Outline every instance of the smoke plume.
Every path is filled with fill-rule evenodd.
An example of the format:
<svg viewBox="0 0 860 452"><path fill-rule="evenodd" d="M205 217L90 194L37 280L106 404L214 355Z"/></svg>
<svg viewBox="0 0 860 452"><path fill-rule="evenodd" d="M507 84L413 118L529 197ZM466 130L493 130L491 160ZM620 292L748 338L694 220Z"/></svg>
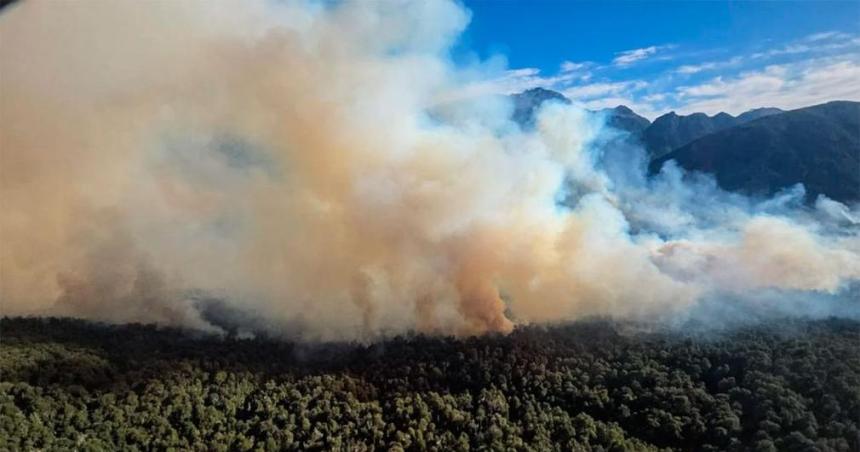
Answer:
<svg viewBox="0 0 860 452"><path fill-rule="evenodd" d="M448 51L470 19L467 11L454 2L260 2L159 2L22 2L0 14L0 289L3 314L63 314L117 322L142 321L218 330L216 317L245 316L258 327L309 340L365 340L410 331L462 335L510 331L516 323L557 322L592 315L666 321L704 311L723 299L732 306L778 304L780 299L834 299L844 303L860 273L858 211L822 197L814 207L802 205L802 186L771 199L753 199L720 191L708 177L684 174L671 164L652 180L645 177L643 150L627 144L596 115L569 105L547 104L527 131L510 121L511 105L505 98L470 94L469 85L488 75L490 65L456 66Z"/></svg>

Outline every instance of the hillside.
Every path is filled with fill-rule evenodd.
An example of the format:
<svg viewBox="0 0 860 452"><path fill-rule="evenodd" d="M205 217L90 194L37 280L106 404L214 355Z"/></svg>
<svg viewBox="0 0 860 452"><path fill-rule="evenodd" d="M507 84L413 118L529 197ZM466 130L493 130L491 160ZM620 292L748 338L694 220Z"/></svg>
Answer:
<svg viewBox="0 0 860 452"><path fill-rule="evenodd" d="M663 115L654 120L652 124L642 132L642 141L652 158L658 158L676 149L701 137L763 117L780 113L781 110L774 108L759 108L742 113L736 117L723 112L710 116L703 113L694 113L686 116L677 115L674 111Z"/></svg>
<svg viewBox="0 0 860 452"><path fill-rule="evenodd" d="M852 321L790 321L704 337L665 333L638 333L630 326L596 321L546 329L522 327L509 336L486 336L462 340L421 337L399 338L368 346L337 344L304 345L265 339L234 340L142 325L106 326L78 320L3 318L0 369L0 450L416 450L461 451L470 450L755 451L796 450L847 451L860 449L860 392L860 324Z"/></svg>
<svg viewBox="0 0 860 452"><path fill-rule="evenodd" d="M811 199L821 193L840 202L860 202L860 102L837 101L759 118L750 122L705 136L652 161L650 171L657 171L667 160L675 160L682 168L714 174L720 186L725 189L760 194L772 194L781 189L799 183L803 183Z"/></svg>
<svg viewBox="0 0 860 452"><path fill-rule="evenodd" d="M649 120L637 114L629 108L623 105L602 110L601 113L605 114L607 118L607 125L614 128L628 132L637 139L651 124Z"/></svg>

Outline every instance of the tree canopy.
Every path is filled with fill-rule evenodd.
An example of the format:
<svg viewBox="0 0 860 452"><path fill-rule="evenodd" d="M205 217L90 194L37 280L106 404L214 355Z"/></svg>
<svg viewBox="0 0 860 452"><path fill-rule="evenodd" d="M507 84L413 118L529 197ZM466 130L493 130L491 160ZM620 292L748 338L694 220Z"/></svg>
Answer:
<svg viewBox="0 0 860 452"><path fill-rule="evenodd" d="M675 332L644 332L606 321L581 322L552 328L524 327L507 336L489 336L461 339L416 336L396 338L372 345L338 344L300 344L265 338L223 338L146 325L108 325L58 318L3 318L0 327L0 450L437 450L525 450L860 451L860 323L845 320L795 321L739 329L717 335L697 336Z"/></svg>

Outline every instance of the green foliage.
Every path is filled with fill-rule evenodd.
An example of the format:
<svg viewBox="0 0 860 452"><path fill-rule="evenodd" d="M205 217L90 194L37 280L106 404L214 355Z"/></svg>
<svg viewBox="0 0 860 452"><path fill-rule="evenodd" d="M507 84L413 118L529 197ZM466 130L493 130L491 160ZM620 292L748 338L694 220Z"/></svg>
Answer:
<svg viewBox="0 0 860 452"><path fill-rule="evenodd" d="M6 318L0 324L0 450L212 450L235 451L280 450L434 450L438 451L521 450L643 451L648 450L729 451L860 451L860 324L848 321L794 322L735 331L718 337L685 337L669 333L625 333L627 326L603 322L585 322L547 329L522 328L507 336L490 336L461 340L415 336L372 345L300 345L272 339L227 339L141 325L109 326L76 320Z"/></svg>

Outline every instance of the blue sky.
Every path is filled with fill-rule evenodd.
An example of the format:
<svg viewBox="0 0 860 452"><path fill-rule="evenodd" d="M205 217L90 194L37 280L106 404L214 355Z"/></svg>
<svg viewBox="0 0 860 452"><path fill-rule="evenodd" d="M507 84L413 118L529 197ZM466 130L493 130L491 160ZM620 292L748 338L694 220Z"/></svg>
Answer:
<svg viewBox="0 0 860 452"><path fill-rule="evenodd" d="M454 51L457 60L506 58L508 70L495 74L491 89L506 93L538 86L556 89L592 109L625 104L649 118L673 110L683 113L702 111L712 114L722 111L737 114L754 107L771 106L790 109L836 99L860 100L860 1L842 2L805 1L741 2L605 2L468 0L463 3L472 13L471 22Z"/></svg>

